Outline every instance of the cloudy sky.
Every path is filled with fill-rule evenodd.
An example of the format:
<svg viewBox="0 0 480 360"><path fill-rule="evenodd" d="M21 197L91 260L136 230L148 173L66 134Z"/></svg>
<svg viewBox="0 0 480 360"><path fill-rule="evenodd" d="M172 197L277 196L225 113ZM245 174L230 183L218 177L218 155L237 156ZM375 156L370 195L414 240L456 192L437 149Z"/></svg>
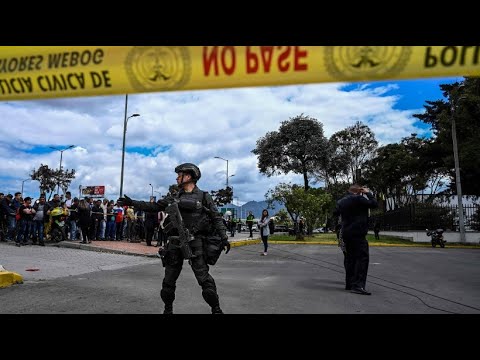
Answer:
<svg viewBox="0 0 480 360"><path fill-rule="evenodd" d="M251 200L261 201L268 190L280 182L304 183L300 176L291 174L269 178L259 173L256 156L251 153L258 139L270 131L278 130L281 122L302 113L323 122L326 137L358 121L366 123L375 133L380 144L396 142L413 132L428 135L430 130L411 115L422 111L425 101L443 98L438 85L459 81L463 78L449 78L387 82L359 83L339 83L293 86L245 88L166 93L132 94L128 96L128 116L137 113L141 116L129 119L126 143L124 193L136 199L147 199L153 190L157 197L166 193L169 185L175 183L174 166L184 162L198 163L203 176L198 185L203 190L217 190L225 186L227 162L213 157L218 156L228 160L229 184L234 187L235 203L242 204ZM6 194L22 190L22 180L28 179L31 172L43 163L54 169L59 167L60 152L49 147L61 149L74 145L72 149L63 152L62 168L76 169L76 177L70 188L74 197L79 195L79 185L106 185L106 197L115 199L119 197L125 96L108 96L31 101L0 102L1 129L0 134L0 191ZM24 196L38 197L38 181L24 181Z"/></svg>

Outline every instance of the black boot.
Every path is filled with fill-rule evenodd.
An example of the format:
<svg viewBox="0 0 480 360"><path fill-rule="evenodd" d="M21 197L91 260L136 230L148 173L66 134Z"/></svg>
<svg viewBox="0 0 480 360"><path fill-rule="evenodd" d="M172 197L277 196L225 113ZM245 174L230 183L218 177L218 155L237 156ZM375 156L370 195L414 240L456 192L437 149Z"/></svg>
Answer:
<svg viewBox="0 0 480 360"><path fill-rule="evenodd" d="M173 314L173 305L171 304L165 304L165 306L163 314Z"/></svg>
<svg viewBox="0 0 480 360"><path fill-rule="evenodd" d="M215 306L211 308L212 314L224 314L219 305Z"/></svg>

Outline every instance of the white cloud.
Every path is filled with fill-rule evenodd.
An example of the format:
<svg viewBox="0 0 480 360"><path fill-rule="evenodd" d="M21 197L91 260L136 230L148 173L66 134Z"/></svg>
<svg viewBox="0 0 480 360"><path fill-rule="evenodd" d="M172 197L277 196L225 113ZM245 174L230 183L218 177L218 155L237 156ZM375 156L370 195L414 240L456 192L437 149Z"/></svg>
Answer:
<svg viewBox="0 0 480 360"><path fill-rule="evenodd" d="M140 117L129 118L126 140L127 147L142 147L153 148L153 157L127 151L125 158L124 193L136 198L146 199L151 193L150 183L163 195L175 181L174 167L183 161L199 164L203 175L198 187L207 190L217 190L225 185L226 162L213 157L220 156L229 160L229 175L235 174L229 181L240 201L263 200L265 193L281 181L303 183L302 176L291 174L269 178L258 173L256 157L251 153L258 139L269 131L278 130L281 122L302 113L323 122L326 137L358 121L363 121L370 126L381 143L395 142L413 132L422 133L414 124L412 114L420 110L394 110L398 95L387 95L398 87L394 84L380 87L363 85L350 92L343 91L344 84L313 85L230 89L222 90L129 95L128 114L139 113ZM69 98L65 99L0 103L2 130L0 134L0 190L5 193L20 190L22 180L27 178L32 169L39 167L42 163L58 169L60 155L57 150L37 154L26 152L36 146L52 146L61 147L74 144L75 148L63 152L62 166L69 169L76 168L77 176L70 188L73 194L78 195L78 185L106 185L108 198L118 198L119 191L125 96L111 96L92 98ZM25 182L25 193L37 197L36 182Z"/></svg>

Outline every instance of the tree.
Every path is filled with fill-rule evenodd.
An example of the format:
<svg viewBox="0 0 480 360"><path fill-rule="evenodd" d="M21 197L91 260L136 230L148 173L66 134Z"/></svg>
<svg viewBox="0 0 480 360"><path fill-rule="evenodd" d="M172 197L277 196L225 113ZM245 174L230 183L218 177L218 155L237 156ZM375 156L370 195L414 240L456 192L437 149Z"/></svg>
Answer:
<svg viewBox="0 0 480 360"><path fill-rule="evenodd" d="M275 215L275 216L278 220L278 223L283 225L287 225L290 223L289 216L289 215L285 209L280 209Z"/></svg>
<svg viewBox="0 0 480 360"><path fill-rule="evenodd" d="M378 145L378 143L372 130L366 125L361 122L357 121L354 125L333 134L330 139L334 152L335 161L347 165L347 182L351 180L353 183L361 181L357 177L357 172L362 169L363 165L374 156ZM341 171L337 171L341 174L346 169L340 168Z"/></svg>
<svg viewBox="0 0 480 360"><path fill-rule="evenodd" d="M269 205L276 201L285 205L286 211L290 216L295 227L295 231L297 235L297 240L301 236L297 230L298 221L298 217L302 216L306 218L308 229L308 233L311 234L311 231L320 220L324 220L326 215L330 208L332 199L330 195L326 193L323 189L316 189L310 188L306 190L300 186L295 184L291 184L281 183L274 188L269 190L265 196Z"/></svg>
<svg viewBox="0 0 480 360"><path fill-rule="evenodd" d="M223 206L223 205L231 203L233 199L233 189L230 187L226 187L226 189L220 189L217 191L213 191L212 189L211 193L214 203L218 206Z"/></svg>
<svg viewBox="0 0 480 360"><path fill-rule="evenodd" d="M417 196L420 192L423 194L426 188L431 187L430 192L436 191L437 188L442 185L442 169L439 168L435 160L435 155L432 151L432 140L418 137L415 133L410 135L412 136L403 138L400 143L389 144L378 149L376 157L370 160L365 163L363 176L367 185L373 190L379 194L393 198L396 206L400 206L412 201L416 201Z"/></svg>
<svg viewBox="0 0 480 360"><path fill-rule="evenodd" d="M40 182L40 189L41 193L49 193L48 200L49 200L53 192L58 185L65 191L69 186L71 182L75 177L75 169L70 170L66 169L65 170L57 169L51 169L46 165L41 164L37 170L33 170L30 176L32 180L36 180Z"/></svg>
<svg viewBox="0 0 480 360"><path fill-rule="evenodd" d="M327 158L328 160L325 169L321 170L316 176L316 180L323 180L326 188L330 187L333 184L337 184L343 180L348 180L349 168L350 156L341 149L338 137L332 135L329 140L328 145L327 154L328 154Z"/></svg>
<svg viewBox="0 0 480 360"><path fill-rule="evenodd" d="M290 172L303 175L305 191L309 188L309 178L313 176L315 172L319 172L319 169L325 168L328 159L327 152L328 142L324 135L323 128L323 124L316 119L301 114L295 117L282 122L278 131L269 132L263 137L256 141L256 148L251 152L258 156L258 165L260 172L267 175L268 177L282 173L287 174Z"/></svg>
<svg viewBox="0 0 480 360"><path fill-rule="evenodd" d="M325 222L326 216L330 209L332 201L332 197L322 189L315 189L311 188L306 191L302 191L300 188L296 188L291 190L296 200L292 206L293 206L292 210L306 219L307 234L312 235L312 230L320 224Z"/></svg>
<svg viewBox="0 0 480 360"><path fill-rule="evenodd" d="M294 225L296 226L299 214L294 212L296 208L298 208L295 197L293 193L293 189L300 188L300 186L295 184L288 183L279 183L274 189L270 189L265 195L266 201L268 205L267 208L272 208L273 203L276 202L280 203L284 205L286 209L286 211L290 216Z"/></svg>
<svg viewBox="0 0 480 360"><path fill-rule="evenodd" d="M452 117L455 116L457 134L460 170L462 189L464 194L480 196L480 187L478 187L478 179L480 175L480 143L477 138L480 131L480 88L480 78L466 78L461 83L457 82L453 84L442 84L440 87L446 100L426 101L424 113L412 115L430 126L434 136L432 146L435 146L436 162L437 167L446 169L449 180L448 188L450 193L456 193L456 181L452 142Z"/></svg>

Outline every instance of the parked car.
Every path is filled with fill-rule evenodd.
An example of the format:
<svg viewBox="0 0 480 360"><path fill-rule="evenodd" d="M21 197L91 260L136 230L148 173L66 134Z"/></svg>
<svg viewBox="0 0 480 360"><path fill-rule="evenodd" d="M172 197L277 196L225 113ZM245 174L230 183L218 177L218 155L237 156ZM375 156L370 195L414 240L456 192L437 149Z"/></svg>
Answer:
<svg viewBox="0 0 480 360"><path fill-rule="evenodd" d="M323 233L325 232L325 228L321 227L319 228L314 229L313 228L312 233L316 234Z"/></svg>
<svg viewBox="0 0 480 360"><path fill-rule="evenodd" d="M275 225L274 228L274 233L283 232L289 232L289 229L287 225Z"/></svg>
<svg viewBox="0 0 480 360"><path fill-rule="evenodd" d="M242 225L241 227L241 231L244 232L248 232L249 230L248 226L246 225ZM258 232L259 231L257 225L258 224L254 224L252 227L252 231L254 232Z"/></svg>

